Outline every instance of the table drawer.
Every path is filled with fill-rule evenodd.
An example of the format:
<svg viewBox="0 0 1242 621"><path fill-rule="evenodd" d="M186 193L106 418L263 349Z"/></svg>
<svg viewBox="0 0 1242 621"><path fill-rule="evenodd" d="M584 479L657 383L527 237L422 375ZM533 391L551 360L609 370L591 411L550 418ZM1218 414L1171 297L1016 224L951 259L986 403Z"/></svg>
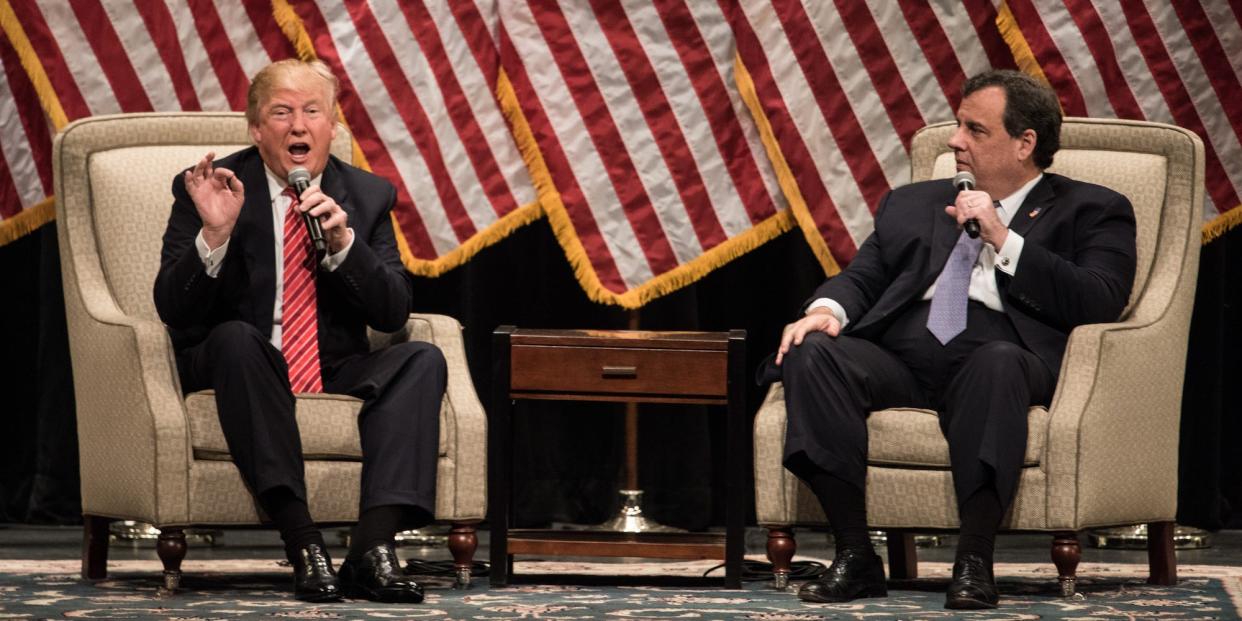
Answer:
<svg viewBox="0 0 1242 621"><path fill-rule="evenodd" d="M510 389L515 392L644 394L649 395L685 395L727 397L727 356L726 351L514 345L511 350Z"/></svg>

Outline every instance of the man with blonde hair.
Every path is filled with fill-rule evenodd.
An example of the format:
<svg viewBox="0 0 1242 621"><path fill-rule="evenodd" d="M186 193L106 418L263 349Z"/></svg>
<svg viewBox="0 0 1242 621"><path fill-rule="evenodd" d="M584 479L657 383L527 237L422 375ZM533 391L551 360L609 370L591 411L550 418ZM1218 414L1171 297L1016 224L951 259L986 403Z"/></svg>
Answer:
<svg viewBox="0 0 1242 621"><path fill-rule="evenodd" d="M154 287L155 304L173 339L182 386L186 392L214 389L219 420L233 460L263 512L280 532L294 572L294 596L310 602L336 601L345 596L396 602L422 602L424 590L401 571L391 544L396 531L425 525L433 520L440 407L447 377L443 355L434 345L414 341L370 352L366 328L394 332L406 323L413 291L397 250L390 217L396 194L392 184L329 155L335 133L337 80L323 63L286 60L269 65L255 76L248 94L247 121L255 145L216 161L213 152L173 180L174 201L163 241L160 269ZM345 393L365 400L358 421L363 457L359 517L339 578L309 511L294 393ZM309 180L309 187L296 192L296 174ZM313 244L316 222L322 230L321 247Z"/></svg>

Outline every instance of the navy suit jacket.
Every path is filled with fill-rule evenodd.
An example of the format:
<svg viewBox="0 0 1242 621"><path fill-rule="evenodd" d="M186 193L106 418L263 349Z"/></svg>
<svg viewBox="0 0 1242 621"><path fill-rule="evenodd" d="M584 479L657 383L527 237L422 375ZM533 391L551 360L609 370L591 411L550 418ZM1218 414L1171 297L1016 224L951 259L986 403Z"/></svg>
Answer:
<svg viewBox="0 0 1242 621"><path fill-rule="evenodd" d="M1023 236L1025 241L1014 276L994 271L1002 305L1026 348L1036 354L1056 376L1059 371L1069 332L1078 325L1116 320L1127 302L1136 270L1136 230L1133 209L1127 197L1103 187L1045 172L1044 178L1033 188L1011 221L1009 229ZM875 214L875 228L846 269L820 286L810 300L829 297L841 304L851 320L843 333L877 341L894 318L922 296L940 274L960 233L955 220L944 212L944 206L952 204L958 191L949 180L931 180L893 189L881 202Z"/></svg>
<svg viewBox="0 0 1242 621"><path fill-rule="evenodd" d="M169 329L177 353L201 342L213 327L231 320L247 321L269 338L272 330L275 294L275 247L271 201L264 166L256 147L250 147L216 161L215 166L232 170L245 186L245 197L222 267L216 278L208 277L193 242L203 225L179 173L172 183L174 201L163 241L161 265L154 287L155 308ZM321 179L321 189L343 208L356 237L344 262L334 272L318 268L317 295L320 355L324 367L330 367L348 356L368 352L367 325L382 331L396 331L406 323L413 293L397 249L390 217L396 194L390 182L330 157Z"/></svg>

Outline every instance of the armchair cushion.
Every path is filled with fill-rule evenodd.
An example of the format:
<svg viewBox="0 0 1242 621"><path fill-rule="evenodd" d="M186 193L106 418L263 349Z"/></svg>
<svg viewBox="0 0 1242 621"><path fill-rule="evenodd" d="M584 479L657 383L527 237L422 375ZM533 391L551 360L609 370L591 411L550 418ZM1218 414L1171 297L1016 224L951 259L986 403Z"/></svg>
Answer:
<svg viewBox="0 0 1242 621"><path fill-rule="evenodd" d="M358 415L363 401L344 394L299 394L296 404L296 414L304 458L308 460L361 460L361 449L358 428ZM217 416L214 391L206 390L191 394L185 399L190 428L191 442L195 459L231 460ZM438 454L442 458L447 455L448 434L441 433ZM450 425L446 415L447 401L441 409L440 424L442 428Z"/></svg>
<svg viewBox="0 0 1242 621"><path fill-rule="evenodd" d="M913 408L893 408L874 412L868 417L868 463L876 465L949 469L949 445L939 429L939 416L932 410ZM1036 407L1028 411L1028 439L1023 464L1028 467L1040 465L1049 417L1046 408Z"/></svg>

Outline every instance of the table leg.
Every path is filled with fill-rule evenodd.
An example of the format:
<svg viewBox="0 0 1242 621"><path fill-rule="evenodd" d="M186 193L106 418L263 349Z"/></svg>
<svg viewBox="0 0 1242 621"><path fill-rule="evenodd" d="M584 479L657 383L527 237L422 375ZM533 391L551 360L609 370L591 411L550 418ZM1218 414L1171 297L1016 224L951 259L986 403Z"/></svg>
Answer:
<svg viewBox="0 0 1242 621"><path fill-rule="evenodd" d="M750 439L750 426L746 416L745 397L745 332L737 330L731 332L728 345L728 352L727 459L726 473L728 480L727 486L725 576L725 588L741 589L741 570L745 549L745 521L747 500L750 496L748 487L750 457L752 449Z"/></svg>
<svg viewBox="0 0 1242 621"><path fill-rule="evenodd" d="M511 326L501 326L493 334L493 396L488 428L488 500L490 531L490 561L489 584L493 587L502 587L508 584L511 571L511 557L508 553L507 538L511 508L512 459L511 448L512 439L511 424L513 402L510 396L510 335L515 328Z"/></svg>

